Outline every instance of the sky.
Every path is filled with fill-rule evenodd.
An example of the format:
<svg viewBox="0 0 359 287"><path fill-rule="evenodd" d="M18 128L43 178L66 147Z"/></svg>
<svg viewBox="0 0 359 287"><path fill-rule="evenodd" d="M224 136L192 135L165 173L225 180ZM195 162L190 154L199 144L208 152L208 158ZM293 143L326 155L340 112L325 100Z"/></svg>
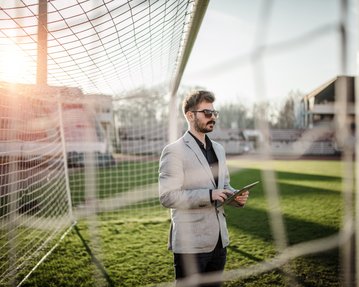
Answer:
<svg viewBox="0 0 359 287"><path fill-rule="evenodd" d="M338 26L341 20L341 5L339 0L275 0L271 1L259 0L211 0L208 7L184 74L182 80L182 86L199 86L215 92L217 99L217 104L239 103L250 106L259 101L270 101L279 105L286 99L291 91L307 94L338 75L345 74L353 76L356 72L355 59L357 42L356 37L356 22L357 8L353 0L349 0L347 22L348 41L346 46L347 64L343 67L341 59L342 44ZM262 54L253 54L259 46L265 47Z"/></svg>

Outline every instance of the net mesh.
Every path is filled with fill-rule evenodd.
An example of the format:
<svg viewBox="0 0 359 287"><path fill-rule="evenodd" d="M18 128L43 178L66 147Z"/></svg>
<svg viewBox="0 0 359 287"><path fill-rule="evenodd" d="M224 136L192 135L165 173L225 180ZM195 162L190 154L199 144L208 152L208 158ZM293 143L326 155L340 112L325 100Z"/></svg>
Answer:
<svg viewBox="0 0 359 287"><path fill-rule="evenodd" d="M93 241L98 247L96 221L99 214L109 219L111 212L126 210L127 217L145 210L143 214L160 209L157 197L157 170L159 153L167 141L167 112L169 83L175 76L187 35L193 11L193 1L0 1L0 136L1 200L0 213L1 249L0 284L21 285L39 264L50 254L76 220L88 219Z"/></svg>
<svg viewBox="0 0 359 287"><path fill-rule="evenodd" d="M47 26L39 26L47 31L48 84L80 88L86 93L99 93L119 96L126 92L142 86L151 86L169 81L174 74L174 68L177 64L179 53L188 25L192 1L68 1L64 3L56 1L48 1ZM9 63L9 55L20 57L23 61L24 71L20 73L22 82L35 83L36 73L38 33L38 1L1 1L1 34L0 43L2 47L0 57L3 63ZM7 69L2 69L0 76L1 80L8 81L19 80L19 74L9 73ZM16 50L9 54L12 49Z"/></svg>
<svg viewBox="0 0 359 287"><path fill-rule="evenodd" d="M60 112L57 98L34 90L18 90L11 92L2 86L0 98L0 121L1 125L0 134L1 139L0 160L0 178L1 186L0 201L1 267L1 282L11 282L16 274L25 266L31 263L30 259L44 256L51 246L49 243L61 236L71 224L71 202L67 192L63 147L61 139Z"/></svg>
<svg viewBox="0 0 359 287"><path fill-rule="evenodd" d="M194 1L85 1L47 1L47 25L38 25L40 18L38 1L0 1L0 239L0 285L16 285L23 282L53 249L78 219L88 225L86 231L94 253L107 265L135 274L137 269L126 270L126 255L121 253L117 258L122 264L107 258L103 253L113 253L114 249L108 249L108 242L127 232L140 233L130 222L145 220L147 225L156 224L155 229L162 233L161 222L167 219L158 203L157 184L159 154L169 138L168 129L170 119L177 115L169 114L169 84L175 76L190 28L194 9ZM287 190L279 190L278 180L284 180L273 170L273 148L294 160L307 153L309 148L318 145L318 139L326 138L327 128L301 131L301 138L290 146L282 142L280 148L269 141L270 130L264 113L256 121L256 128L263 136L263 141L258 142L256 158L246 166L246 161L229 161L231 170L236 171L247 167L260 169L258 176L263 181L264 200L254 201L246 210L251 219L262 218L269 231L271 239L265 238L265 245L253 235L252 240L263 249L263 261L247 254L253 264L245 267L234 264L224 274L224 280L235 281L270 272L278 272L286 279L286 285L299 286L301 282L292 273L302 272L287 264L295 259L344 246L341 250L341 263L334 263L343 270L333 284L353 285L354 251L352 237L354 232L353 203L354 177L354 147L348 122L347 84L337 84L336 100L334 112L334 126L329 129L341 147L342 155L340 199L345 203L336 210L341 214L334 218L339 231L330 229L326 238L312 236L306 241L291 238L291 230L287 230L285 214ZM324 34L337 33L340 41L342 73L346 74L347 46L346 14L338 23L327 24L298 37L272 45L265 43L266 35L275 1L264 1L254 47L249 53L227 62L220 63L208 70L205 75L218 75L235 67L251 64L255 77L257 100L266 98L266 81L263 64L267 56L296 48ZM44 47L38 47L40 29L46 30L47 56L47 86L33 86L37 79L37 62ZM61 277L56 273L66 273L71 267L53 263L42 268L54 278ZM100 275L86 268L84 262L73 267L85 269L93 280L89 285L106 286L98 277L109 278L105 271ZM228 150L233 146L232 138L221 139ZM212 283L219 278L214 274L200 279ZM142 284L171 280L168 275ZM232 247L231 253L246 254L246 251ZM112 235L101 233L108 224ZM43 274L37 279L28 284L40 284ZM157 214L161 217L160 222L150 222ZM61 258L67 247L63 247L56 256ZM183 282L183 287L198 281L197 277L190 282ZM134 239L133 249L142 244ZM331 190L331 185L323 185L326 191ZM153 230L141 226L147 234ZM155 270L157 259L150 263ZM234 245L240 239L232 237ZM290 184L291 179L286 177L285 182ZM309 186L306 182L300 191ZM327 201L328 208L334 201ZM298 211L298 217L306 217Z"/></svg>

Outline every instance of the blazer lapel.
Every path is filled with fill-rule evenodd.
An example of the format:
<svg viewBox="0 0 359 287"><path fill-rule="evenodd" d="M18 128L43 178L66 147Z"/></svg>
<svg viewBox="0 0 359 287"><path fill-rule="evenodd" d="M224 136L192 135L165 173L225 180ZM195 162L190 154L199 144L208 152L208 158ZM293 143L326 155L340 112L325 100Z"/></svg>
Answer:
<svg viewBox="0 0 359 287"><path fill-rule="evenodd" d="M216 186L216 185L212 172L208 163L207 160L203 154L203 153L195 140L188 132L186 132L183 138L184 138L184 141L188 147L192 150L202 165L204 169L210 178L214 186Z"/></svg>

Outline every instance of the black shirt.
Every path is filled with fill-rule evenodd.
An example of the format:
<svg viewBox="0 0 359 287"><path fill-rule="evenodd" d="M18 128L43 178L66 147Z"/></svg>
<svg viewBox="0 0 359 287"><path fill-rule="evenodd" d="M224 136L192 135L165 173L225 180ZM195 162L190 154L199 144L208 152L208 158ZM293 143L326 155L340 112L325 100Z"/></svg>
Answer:
<svg viewBox="0 0 359 287"><path fill-rule="evenodd" d="M207 135L205 135L206 146L190 132L189 132L196 141L205 157L210 167L217 186L218 186L218 159L213 148L212 142L211 141Z"/></svg>

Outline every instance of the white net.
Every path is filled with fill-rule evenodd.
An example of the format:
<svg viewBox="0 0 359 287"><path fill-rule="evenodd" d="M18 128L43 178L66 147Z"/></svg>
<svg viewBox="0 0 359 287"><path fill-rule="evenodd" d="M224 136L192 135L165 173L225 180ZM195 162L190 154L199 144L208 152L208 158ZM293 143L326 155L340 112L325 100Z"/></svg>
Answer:
<svg viewBox="0 0 359 287"><path fill-rule="evenodd" d="M27 1L0 1L0 138L1 198L0 213L1 249L0 284L9 285L21 284L52 251L54 246L77 220L84 218L96 219L96 214L102 214L108 219L111 211L126 210L121 215L126 217L143 212L143 217L151 210L160 210L157 193L157 174L159 153L167 141L167 112L169 85L175 76L183 53L193 11L193 1ZM96 225L91 225L92 234L96 235ZM97 244L94 236L91 240Z"/></svg>
<svg viewBox="0 0 359 287"><path fill-rule="evenodd" d="M259 178L263 181L264 200L258 199L255 191L250 196L256 198L256 203L251 197L246 211L238 212L227 210L227 221L232 216L239 216L231 223L242 232L233 227L232 242L228 249L235 253L234 257L244 256L251 264L240 265L224 272L224 277L229 286L358 286L357 224L354 219L358 205L353 209L354 204L358 202L355 169L356 162L355 150L358 146L356 140L358 133L355 128L358 120L353 109L355 104L358 113L358 105L356 100L358 85L357 76L351 76L348 67L358 57L348 53L348 43L357 39L357 35L350 39L350 29L348 11L353 8L357 18L357 3L348 8L350 1L335 1L338 6L338 20L313 27L297 37L290 37L283 41L273 42L272 29L279 17L274 15L283 7L283 1L263 1L259 6L253 47L246 53L206 67L198 72L207 80L230 76L229 70L236 76L235 81L244 81L240 70L249 71L255 87L251 94L259 104L257 110L253 109L256 130L249 134L256 146L256 155L248 160L244 157L231 161L230 167L241 169L242 178L248 183ZM271 124L271 116L265 102L275 89L272 74L275 70L282 70L289 75L299 67L294 65L284 70L280 63L293 49L299 53L293 53L293 59L310 46L311 40L315 40L324 35L333 37L338 48L333 54L333 58L327 58L327 65L340 63L337 72L340 76L334 75L333 79L323 84L311 93L301 98L301 119L307 122L299 129L274 130ZM315 176L301 179L302 174L313 174L308 170L313 168L314 174L331 175L320 180L332 182L322 189L323 197L311 188L316 182ZM274 252L266 260L259 260L266 247L259 242L268 240L262 232L267 227L270 231ZM305 230L292 232L296 229L300 230L304 220L318 223L322 221L313 219L319 214L329 220L325 225L317 224L307 237ZM335 188L337 197L335 211L337 224L331 225L333 221L329 198L335 179L339 180L339 187ZM340 157L328 157L319 169L314 168L317 163L310 161L300 163L303 156L317 156L333 155L340 152ZM212 274L201 279L195 276L179 285L183 286L219 280L221 274ZM335 266L332 270L333 278L328 277L321 261L326 260ZM302 259L316 262L309 271L299 270ZM242 242L249 232L256 235L241 249ZM335 172L337 179L332 178L331 159L338 165ZM223 144L231 141L230 131L222 135ZM308 210L302 206L301 197L308 197L312 199L305 203ZM281 279L271 281L273 273L281 274ZM294 28L296 22L289 20L284 23ZM282 161L277 159L285 159L283 168L278 169L277 165ZM302 15L293 6L292 15ZM300 79L309 79L305 69ZM260 224L261 231L255 231L254 224ZM327 226L336 226L329 232L324 232ZM295 206L296 211L291 211L291 201ZM257 177L252 178L254 171L258 171ZM287 74L279 79L285 82ZM267 64L275 58L273 65ZM266 224L262 224L260 220L266 220ZM264 209L267 215L262 217ZM320 58L320 51L315 59Z"/></svg>
<svg viewBox="0 0 359 287"><path fill-rule="evenodd" d="M64 150L61 133L61 113L58 98L34 89L27 88L12 90L10 86L1 86L0 99L0 136L1 140L0 157L1 183L0 204L0 230L1 238L0 242L1 256L0 277L1 283L12 282L17 274L43 256L51 249L51 242L59 238L72 223L71 204L66 173Z"/></svg>
<svg viewBox="0 0 359 287"><path fill-rule="evenodd" d="M142 86L151 86L169 81L174 74L174 68L177 64L180 50L189 22L190 10L192 6L192 1L68 1L66 3L55 1L49 1L47 5L47 26L41 22L38 10L38 1L1 1L1 39L0 43L2 47L0 57L2 63L21 63L20 67L14 67L18 73L9 73L8 66L2 65L0 77L3 81L19 81L19 76L22 83L26 82L34 83L36 79L36 70L38 47L38 22L40 21L40 27L46 31L47 38L48 84L52 85L81 88L85 93L93 93L110 94L114 96L120 96L124 93Z"/></svg>
<svg viewBox="0 0 359 287"><path fill-rule="evenodd" d="M175 92L173 81L186 59L185 47L193 24L196 6L203 1L108 1L93 0L50 1L0 0L0 263L0 285L16 285L23 282L54 249L57 243L78 219L92 247L119 286L135 286L169 282L173 279L172 268L165 242L168 229L168 214L159 206L157 186L159 153L171 137L169 127L177 124L176 102L165 95ZM227 210L232 243L229 248L228 268L223 277L231 287L248 282L248 286L262 284L302 286L338 286L342 283L352 287L355 276L352 239L353 232L354 146L349 122L354 123L353 111L347 118L348 106L354 105L354 99L346 97L350 85L339 78L335 85L336 104L331 113L334 125L324 128L277 131L270 130L265 112L258 108L257 113L262 117L254 119L257 134L247 135L256 153L254 159L228 161L235 175L233 186L260 179L263 184L244 211ZM325 33L334 33L341 38L341 63L345 74L346 28L345 14L339 23L330 23L295 38L272 45L265 43L274 1L264 1L261 6L255 46L249 53L203 71L205 76L219 76L231 68L252 65L257 100L264 99L267 91L263 64L269 56L296 48ZM69 237L66 246L55 252L55 258L30 280L29 285L52 284L78 284L76 270L87 270L81 279L93 278L86 286L108 286L81 260L86 261ZM340 143L341 165L324 164L328 171L314 165L307 169L292 163L304 155L327 155L337 151ZM241 153L247 149L238 132L219 131L211 137L223 144L228 152ZM301 259L335 249L335 255L329 253L329 268L322 260L325 254L305 265L310 271L301 269ZM278 170L273 155L289 157L283 168ZM308 106L305 121L313 121L314 113ZM39 4L47 3L47 13L39 13ZM218 279L215 274L199 280L212 282ZM305 190L320 182L311 196ZM311 105L314 97L306 97L302 104ZM37 71L39 59L48 63ZM293 200L301 207L290 209ZM302 234L292 229L304 230L312 228ZM45 80L49 85L34 85ZM325 273L329 278L316 279ZM311 201L301 201L309 195ZM64 282L58 279L68 274ZM115 260L109 256L116 252ZM130 250L137 250L134 256Z"/></svg>

